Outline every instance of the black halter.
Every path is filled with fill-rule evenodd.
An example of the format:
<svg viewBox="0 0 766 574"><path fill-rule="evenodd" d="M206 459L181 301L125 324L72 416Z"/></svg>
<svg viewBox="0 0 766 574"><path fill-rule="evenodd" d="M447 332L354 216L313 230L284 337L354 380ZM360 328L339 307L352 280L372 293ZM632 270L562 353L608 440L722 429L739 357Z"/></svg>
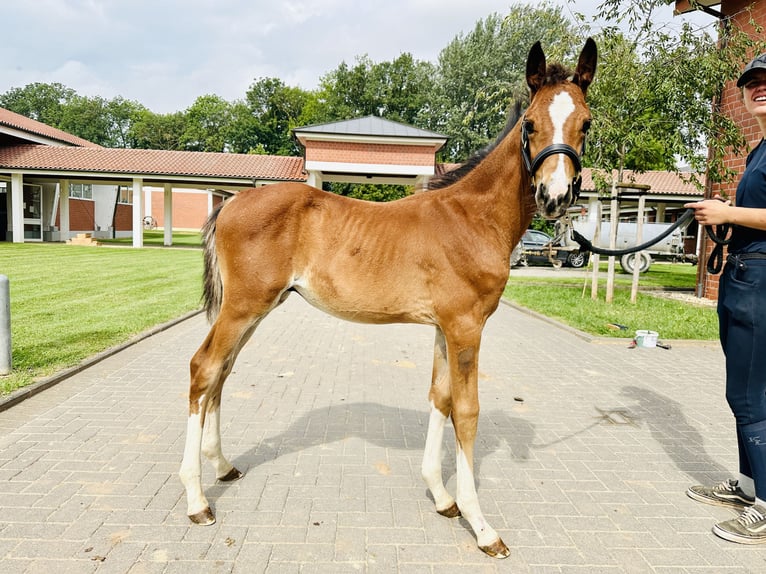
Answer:
<svg viewBox="0 0 766 574"><path fill-rule="evenodd" d="M580 194L582 179L582 165L581 158L585 151L585 139L579 154L571 145L561 143L549 145L542 150L532 159L530 153L529 137L526 120L522 117L521 134L521 145L523 158L526 168L531 180L533 180L537 170L543 161L551 155L562 154L570 158L574 165L576 174L571 183L575 202ZM532 186L534 189L534 182Z"/></svg>

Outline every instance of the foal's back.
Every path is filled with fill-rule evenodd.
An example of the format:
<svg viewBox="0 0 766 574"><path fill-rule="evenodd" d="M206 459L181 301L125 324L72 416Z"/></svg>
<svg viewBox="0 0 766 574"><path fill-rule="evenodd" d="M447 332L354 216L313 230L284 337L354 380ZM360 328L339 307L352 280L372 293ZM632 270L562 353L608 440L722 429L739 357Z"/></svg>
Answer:
<svg viewBox="0 0 766 574"><path fill-rule="evenodd" d="M353 199L322 191L304 184L288 183L271 185L241 193L223 208L216 223L216 245L228 302L248 299L234 296L236 292L266 300L277 300L290 290L298 292L314 306L344 319L375 323L408 322L438 324L440 313L464 305L471 306L488 295L496 304L507 278L508 254L496 248L489 249L479 221L472 220L470 211L453 191L443 190L421 193L388 203L377 203Z"/></svg>

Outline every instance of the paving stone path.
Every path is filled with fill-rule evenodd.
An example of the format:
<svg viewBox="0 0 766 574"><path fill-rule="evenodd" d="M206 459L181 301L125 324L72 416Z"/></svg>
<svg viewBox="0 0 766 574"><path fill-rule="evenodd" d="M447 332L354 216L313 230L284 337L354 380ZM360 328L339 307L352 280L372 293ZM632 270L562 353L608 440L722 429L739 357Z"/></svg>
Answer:
<svg viewBox="0 0 766 574"><path fill-rule="evenodd" d="M694 503L683 493L690 484L724 479L736 463L733 421L723 398L723 357L716 344L673 344L671 349L628 349L626 342L589 341L571 331L502 304L485 331L480 365L482 410L477 445L477 487L484 512L513 551L509 559L497 562L481 554L465 521L437 516L419 474L427 421L433 335L431 328L410 325L370 326L338 321L292 297L266 320L243 351L224 391L222 425L225 451L246 476L234 484L216 484L208 464L202 480L219 521L211 527L191 526L185 515L185 500L177 474L184 443L189 358L207 333L201 314L130 347L0 413L0 572L10 573L378 573L565 573L750 574L766 572L766 548L738 546L718 539L709 531L714 523L734 516L730 510ZM444 474L454 492L454 448L449 431Z"/></svg>

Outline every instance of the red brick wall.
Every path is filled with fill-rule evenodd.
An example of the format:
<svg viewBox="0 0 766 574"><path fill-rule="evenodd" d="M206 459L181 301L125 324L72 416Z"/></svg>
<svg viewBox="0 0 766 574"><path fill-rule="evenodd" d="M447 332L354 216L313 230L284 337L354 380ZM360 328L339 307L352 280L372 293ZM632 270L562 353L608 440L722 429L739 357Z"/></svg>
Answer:
<svg viewBox="0 0 766 574"><path fill-rule="evenodd" d="M117 204L115 215L115 231L132 231L132 224L133 206L130 204Z"/></svg>
<svg viewBox="0 0 766 574"><path fill-rule="evenodd" d="M174 229L200 229L207 219L208 213L208 195L203 193L191 193L175 190L173 194L172 219L172 225ZM151 196L151 215L156 220L158 228L164 225L164 191L152 191ZM216 204L214 195L214 205Z"/></svg>
<svg viewBox="0 0 766 574"><path fill-rule="evenodd" d="M726 15L732 15L732 25L754 37L764 34L756 30L755 26L766 26L766 0L732 0L728 1L724 0L720 8L722 13ZM745 109L741 95L741 90L736 87L736 77L724 86L721 103L723 111L741 127L747 141L751 144L757 143L761 137L761 132L757 123ZM706 272L705 265L715 245L709 239L705 243L705 257L700 263L700 270L698 276L698 281L702 288L702 294L705 298L717 300L719 275L711 275ZM727 184L713 184L712 193L735 199L738 178ZM726 165L740 174L744 171L746 154L728 156L725 160ZM750 5L750 11L744 10ZM753 24L749 22L752 17Z"/></svg>
<svg viewBox="0 0 766 574"><path fill-rule="evenodd" d="M73 198L69 198L69 227L71 232L91 232L95 231L95 202L91 200L86 200ZM57 209L55 225L60 228L60 213Z"/></svg>
<svg viewBox="0 0 766 574"><path fill-rule="evenodd" d="M343 142L308 141L306 145L305 157L308 161L368 164L403 165L433 166L436 149L432 146L373 144Z"/></svg>

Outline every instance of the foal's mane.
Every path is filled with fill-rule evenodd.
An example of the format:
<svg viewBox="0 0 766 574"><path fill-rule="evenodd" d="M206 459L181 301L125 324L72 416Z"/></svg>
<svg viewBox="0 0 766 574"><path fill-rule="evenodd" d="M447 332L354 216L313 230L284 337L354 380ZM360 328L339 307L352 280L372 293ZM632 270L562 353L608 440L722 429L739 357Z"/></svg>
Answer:
<svg viewBox="0 0 766 574"><path fill-rule="evenodd" d="M435 190L447 187L461 180L481 163L508 135L522 116L529 101L516 100L511 108L506 125L496 140L475 153L461 165L445 173L431 179L428 185L427 190ZM555 85L572 79L572 71L562 64L552 63L546 67L546 74L543 85Z"/></svg>

